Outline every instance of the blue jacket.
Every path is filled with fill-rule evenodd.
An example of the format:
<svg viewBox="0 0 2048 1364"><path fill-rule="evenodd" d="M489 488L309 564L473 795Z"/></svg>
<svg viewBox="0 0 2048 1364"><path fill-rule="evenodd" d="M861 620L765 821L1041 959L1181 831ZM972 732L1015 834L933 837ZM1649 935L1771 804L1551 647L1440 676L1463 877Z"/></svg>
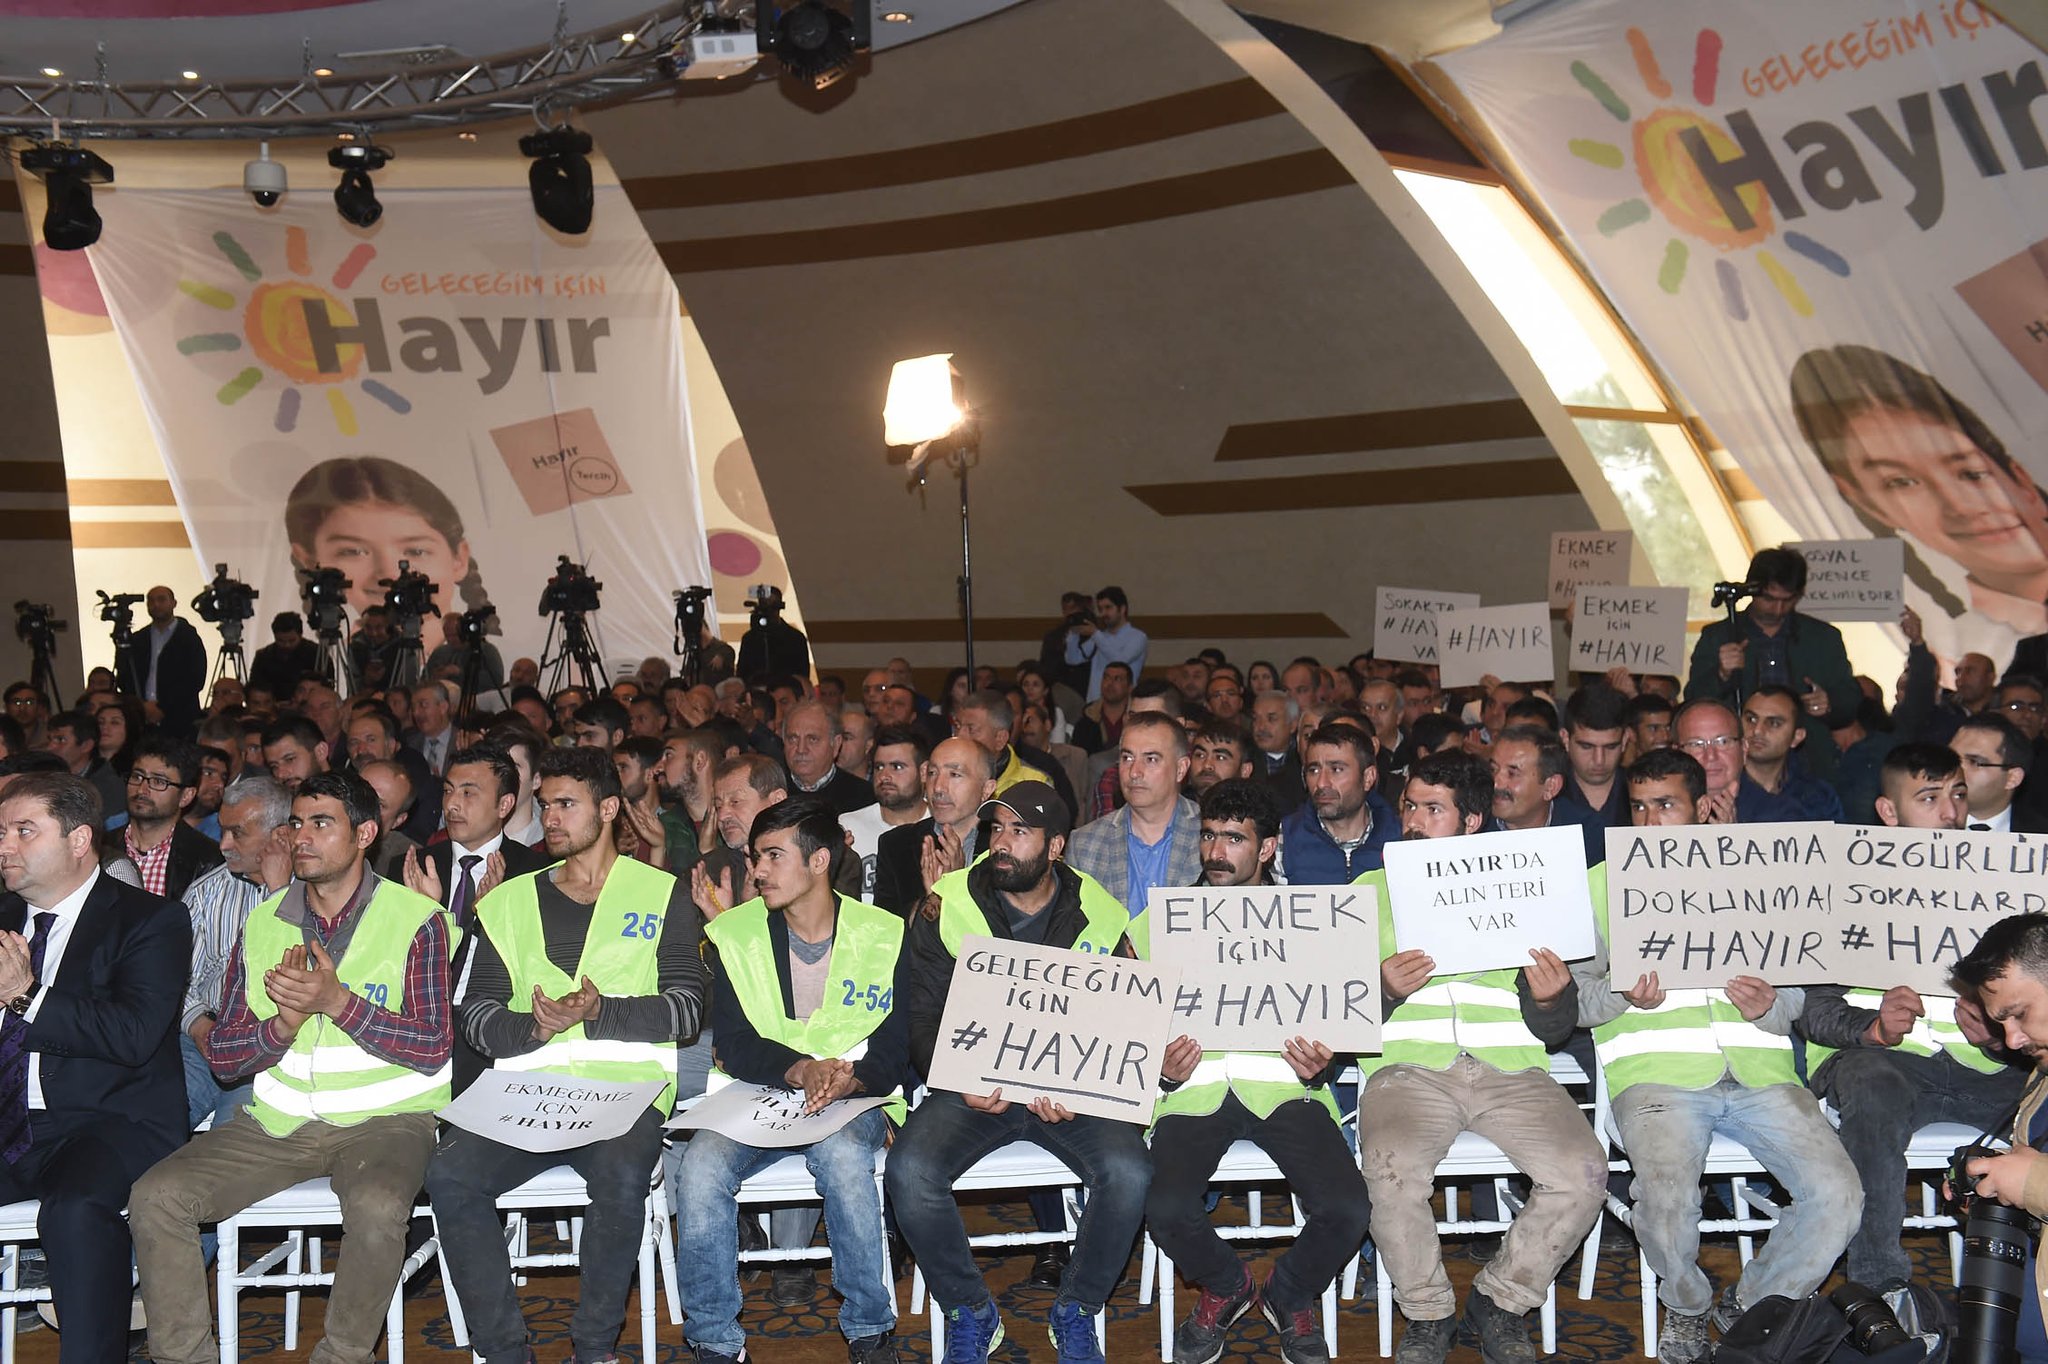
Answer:
<svg viewBox="0 0 2048 1364"><path fill-rule="evenodd" d="M1551 804L1548 825L1554 827L1571 825L1579 828L1582 837L1586 863L1589 868L1604 863L1606 854L1605 843L1606 817L1581 800L1562 794ZM1497 815L1489 818L1485 826L1489 831L1503 831L1506 827ZM1616 788L1621 789L1623 783L1617 779Z"/></svg>
<svg viewBox="0 0 2048 1364"><path fill-rule="evenodd" d="M1373 790L1365 793L1370 825L1363 843L1347 853L1325 831L1311 802L1302 804L1282 823L1280 859L1287 883L1297 885L1347 885L1363 872L1381 869L1383 845L1399 839L1400 833L1394 810Z"/></svg>

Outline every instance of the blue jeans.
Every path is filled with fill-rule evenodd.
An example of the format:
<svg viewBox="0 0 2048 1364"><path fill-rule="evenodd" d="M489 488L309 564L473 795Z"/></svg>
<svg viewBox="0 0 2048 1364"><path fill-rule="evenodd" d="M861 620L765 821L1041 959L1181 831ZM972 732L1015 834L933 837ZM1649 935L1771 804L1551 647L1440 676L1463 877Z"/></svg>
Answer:
<svg viewBox="0 0 2048 1364"><path fill-rule="evenodd" d="M912 1113L889 1158L886 1171L887 1194L901 1232L920 1264L932 1294L943 1309L977 1308L991 1299L976 1263L953 1191L954 1181L982 1157L1016 1140L1034 1142L1064 1162L1079 1176L1089 1195L1058 1297L1091 1314L1101 1310L1128 1260L1144 1215L1153 1164L1139 1126L1089 1115L1054 1124L1042 1121L1019 1102L997 1115L970 1109L956 1092L935 1092Z"/></svg>
<svg viewBox="0 0 2048 1364"><path fill-rule="evenodd" d="M678 1049L677 1104L705 1093L713 1058L713 1034L706 1026L693 1044ZM819 1210L810 1206L774 1209L770 1214L771 1246L781 1249L803 1248L811 1244L819 1222ZM664 1187L667 1191L673 1221L681 1219L678 1192L681 1185L681 1166L684 1143L672 1140L665 1146L663 1155Z"/></svg>
<svg viewBox="0 0 2048 1364"><path fill-rule="evenodd" d="M1824 1282L1858 1226L1864 1193L1856 1169L1808 1089L1792 1083L1750 1089L1725 1076L1719 1083L1696 1091L1655 1084L1632 1085L1612 1100L1613 1117L1635 1173L1633 1230L1648 1262L1660 1278L1657 1296L1669 1309L1692 1316L1706 1313L1713 1304L1712 1284L1698 1266L1701 1175L1709 1142L1717 1130L1743 1143L1792 1198L1737 1285L1737 1302L1744 1310L1773 1295L1802 1300Z"/></svg>
<svg viewBox="0 0 2048 1364"><path fill-rule="evenodd" d="M746 1339L738 1321L742 1302L738 1279L737 1192L745 1178L789 1155L801 1153L821 1193L830 1229L833 1282L843 1299L838 1325L848 1341L892 1332L896 1318L892 1277L882 1232L880 1201L874 1175L876 1154L887 1140L888 1122L881 1109L868 1110L825 1139L803 1148L753 1147L708 1130L695 1132L683 1150L678 1191L683 1255L679 1257L680 1292L687 1316L686 1337L691 1345L738 1358Z"/></svg>

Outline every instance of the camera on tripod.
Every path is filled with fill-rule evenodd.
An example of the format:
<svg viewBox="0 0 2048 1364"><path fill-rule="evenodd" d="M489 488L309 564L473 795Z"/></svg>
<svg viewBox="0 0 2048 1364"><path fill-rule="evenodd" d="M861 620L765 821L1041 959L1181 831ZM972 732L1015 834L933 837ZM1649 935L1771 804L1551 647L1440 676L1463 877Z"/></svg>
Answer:
<svg viewBox="0 0 2048 1364"><path fill-rule="evenodd" d="M537 615L544 616L566 613L594 613L600 609L600 595L604 584L591 577L584 565L573 562L567 555L559 555L557 570L544 587L540 600Z"/></svg>
<svg viewBox="0 0 2048 1364"><path fill-rule="evenodd" d="M145 593L125 593L110 595L103 590L97 590L100 621L115 625L119 629L126 629L132 625L133 607L145 600Z"/></svg>
<svg viewBox="0 0 2048 1364"><path fill-rule="evenodd" d="M301 567L297 569L304 611L309 629L316 637L338 632L342 623L347 591L354 585L338 567L317 567L310 569Z"/></svg>
<svg viewBox="0 0 2048 1364"><path fill-rule="evenodd" d="M229 577L225 563L217 563L215 579L192 599L192 607L202 620L218 625L246 621L256 613L254 604L260 593L243 582Z"/></svg>
<svg viewBox="0 0 2048 1364"><path fill-rule="evenodd" d="M706 617L706 607L712 595L712 589L702 586L693 586L673 593L676 608L675 619L679 635L685 639L696 641Z"/></svg>
<svg viewBox="0 0 2048 1364"><path fill-rule="evenodd" d="M383 606L401 622L409 619L415 622L428 615L438 616L441 612L434 599L438 588L424 573L412 571L408 560L400 559L396 578L378 579L379 585L386 587Z"/></svg>
<svg viewBox="0 0 2048 1364"><path fill-rule="evenodd" d="M765 630L774 622L779 620L785 607L784 597L780 588L771 584L757 584L752 590L752 596L745 602L750 612L750 626L755 629Z"/></svg>
<svg viewBox="0 0 2048 1364"><path fill-rule="evenodd" d="M2006 1152L1980 1140L1954 1150L1948 1169L1948 1191L1958 1219L1964 1221L1963 1250L1957 1289L1958 1330L1951 1357L1958 1364L1989 1364L2014 1358L2021 1303L2034 1289L2028 1270L2032 1218L2024 1209L2008 1206L1977 1192L1980 1176L1968 1173L1967 1164L1978 1159L2002 1155Z"/></svg>
<svg viewBox="0 0 2048 1364"><path fill-rule="evenodd" d="M484 643L486 635L500 632L497 625L495 606L486 603L462 613L457 617L459 638L465 646L476 646Z"/></svg>
<svg viewBox="0 0 2048 1364"><path fill-rule="evenodd" d="M68 630L68 621L55 617L55 608L48 604L19 600L13 605L17 615L15 626L16 637L33 650L54 651L54 633Z"/></svg>

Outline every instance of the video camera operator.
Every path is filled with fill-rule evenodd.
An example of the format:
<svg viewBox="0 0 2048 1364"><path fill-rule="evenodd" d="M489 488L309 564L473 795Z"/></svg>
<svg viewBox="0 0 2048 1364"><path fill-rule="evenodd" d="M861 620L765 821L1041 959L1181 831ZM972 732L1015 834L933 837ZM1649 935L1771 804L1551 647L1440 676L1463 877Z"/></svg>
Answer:
<svg viewBox="0 0 2048 1364"><path fill-rule="evenodd" d="M1717 585L1716 606L1746 597L1750 604L1731 618L1704 626L1691 658L1684 699L1710 698L1723 701L1739 716L1742 702L1764 684L1778 684L1800 694L1801 727L1807 732L1803 750L1815 776L1825 779L1832 777L1834 751L1827 725L1828 715L1853 713L1861 698L1838 628L1796 610L1807 584L1807 562L1797 549L1783 546L1756 551L1743 584Z"/></svg>
<svg viewBox="0 0 2048 1364"><path fill-rule="evenodd" d="M1958 1361L2015 1357L2027 1364L2048 1362L2048 1329L2041 1309L2048 1279L2032 1243L2033 1228L2027 1219L2048 1216L2048 1057L2048 913L2009 916L1993 925L1951 972L1951 984L1977 1001L1986 1019L2009 1051L2025 1057L2034 1068L2009 1132L2011 1150L1997 1151L1980 1142L1958 1151L1949 1191L1966 1202L1965 1253L1959 1279L1959 1322L1954 1357Z"/></svg>
<svg viewBox="0 0 2048 1364"><path fill-rule="evenodd" d="M147 715L167 733L186 739L192 737L201 713L201 692L207 677L208 653L194 626L176 614L179 599L169 586L160 585L151 588L144 599L150 624L134 641L134 664Z"/></svg>
<svg viewBox="0 0 2048 1364"><path fill-rule="evenodd" d="M763 584L755 586L749 599L750 625L740 644L738 659L738 676L751 684L766 676L785 675L808 678L811 672L811 659L806 634L781 618L785 605L781 588Z"/></svg>
<svg viewBox="0 0 2048 1364"><path fill-rule="evenodd" d="M274 697L289 697L293 695L300 680L316 671L319 659L317 646L305 636L303 619L297 611L278 612L271 621L273 642L257 650L251 662L248 683L269 690Z"/></svg>

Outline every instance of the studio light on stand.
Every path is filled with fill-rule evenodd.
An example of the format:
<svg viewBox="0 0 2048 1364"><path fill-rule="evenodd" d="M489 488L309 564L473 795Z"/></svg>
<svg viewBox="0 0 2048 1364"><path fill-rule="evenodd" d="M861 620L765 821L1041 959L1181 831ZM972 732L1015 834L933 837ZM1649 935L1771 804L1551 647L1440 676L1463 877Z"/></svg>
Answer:
<svg viewBox="0 0 2048 1364"><path fill-rule="evenodd" d="M958 582L968 674L972 677L975 665L971 576L971 539L968 470L979 454L979 424L966 402L960 375L951 364L951 352L898 361L893 368L884 407L885 443L895 447L910 447L909 464L912 488L924 487L933 461L942 460L954 470L959 480L962 567Z"/></svg>

